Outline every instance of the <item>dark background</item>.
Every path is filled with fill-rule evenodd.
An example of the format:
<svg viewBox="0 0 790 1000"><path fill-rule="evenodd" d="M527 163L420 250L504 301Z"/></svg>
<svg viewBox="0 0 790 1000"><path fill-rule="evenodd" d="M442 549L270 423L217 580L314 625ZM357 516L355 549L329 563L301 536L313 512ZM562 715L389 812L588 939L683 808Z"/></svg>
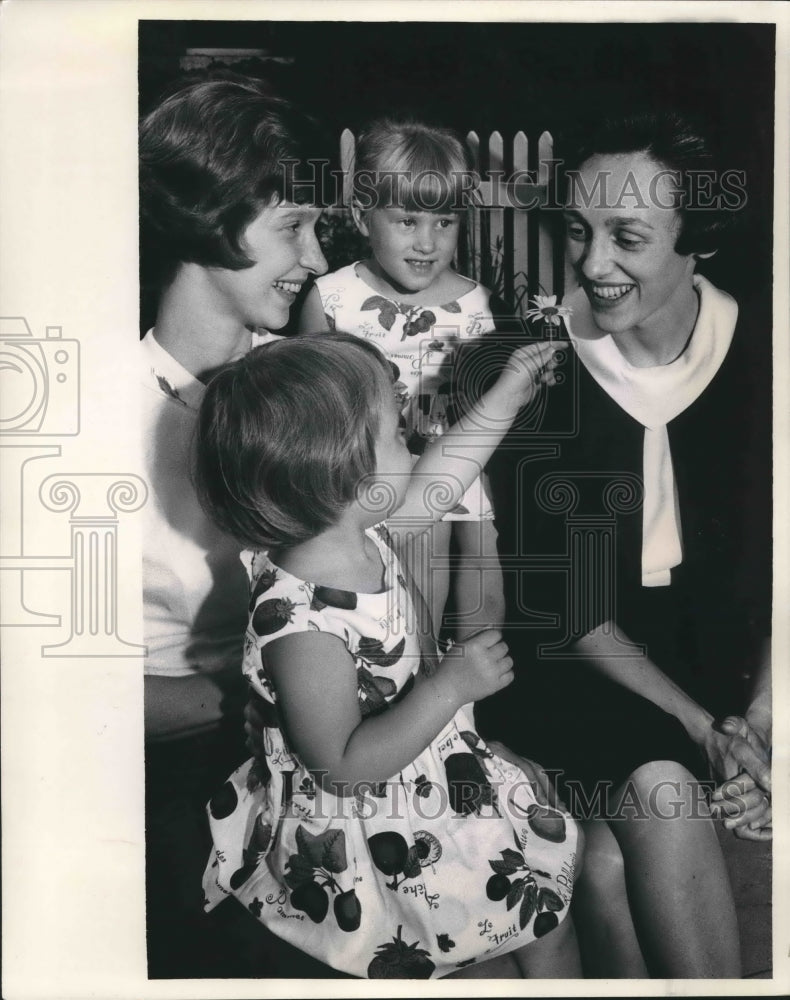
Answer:
<svg viewBox="0 0 790 1000"><path fill-rule="evenodd" d="M367 119L383 114L408 113L465 132L474 129L483 137L497 128L507 141L522 129L532 139L548 128L561 154L562 134L587 117L604 115L632 102L676 108L702 115L724 145L727 166L747 171L748 211L743 213L737 238L703 269L713 281L740 298L770 293L772 273L774 72L775 28L770 24L683 23L459 23L399 22L139 21L139 100L143 114L180 79L196 77L184 71L181 61L189 48L261 48L266 56L234 63L228 69L265 78L276 92L299 103L337 137L346 126L356 132Z"/></svg>

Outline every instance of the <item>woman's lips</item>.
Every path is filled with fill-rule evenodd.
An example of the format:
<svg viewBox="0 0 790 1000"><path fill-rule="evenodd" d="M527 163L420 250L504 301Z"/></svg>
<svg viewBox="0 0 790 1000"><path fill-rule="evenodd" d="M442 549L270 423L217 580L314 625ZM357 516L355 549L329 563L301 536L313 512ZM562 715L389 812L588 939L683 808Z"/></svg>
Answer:
<svg viewBox="0 0 790 1000"><path fill-rule="evenodd" d="M603 307L612 307L620 303L636 286L632 284L623 284L619 285L587 285L589 299L594 306Z"/></svg>
<svg viewBox="0 0 790 1000"><path fill-rule="evenodd" d="M294 281L278 280L273 283L273 287L280 292L292 297L296 297L302 288L302 284Z"/></svg>

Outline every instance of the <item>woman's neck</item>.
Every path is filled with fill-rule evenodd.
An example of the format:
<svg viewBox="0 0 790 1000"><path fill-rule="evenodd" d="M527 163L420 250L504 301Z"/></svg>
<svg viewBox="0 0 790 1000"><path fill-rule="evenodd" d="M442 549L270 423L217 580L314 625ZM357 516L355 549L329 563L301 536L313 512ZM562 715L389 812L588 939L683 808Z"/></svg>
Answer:
<svg viewBox="0 0 790 1000"><path fill-rule="evenodd" d="M699 310L699 297L694 285L690 282L679 287L675 295L658 311L641 324L623 333L613 333L612 338L625 359L636 368L658 367L672 363L682 354L688 344L696 324Z"/></svg>
<svg viewBox="0 0 790 1000"><path fill-rule="evenodd" d="M316 537L289 548L270 553L272 560L286 571L299 578L320 585L362 593L376 593L382 590L384 583L384 569L379 552L375 544L365 533L365 527L342 521L338 524L330 527Z"/></svg>
<svg viewBox="0 0 790 1000"><path fill-rule="evenodd" d="M247 352L251 343L251 333L238 318L220 311L207 283L201 279L203 270L199 265L183 264L179 269L173 281L162 292L155 322L156 341L191 374L200 381L206 381L213 371Z"/></svg>

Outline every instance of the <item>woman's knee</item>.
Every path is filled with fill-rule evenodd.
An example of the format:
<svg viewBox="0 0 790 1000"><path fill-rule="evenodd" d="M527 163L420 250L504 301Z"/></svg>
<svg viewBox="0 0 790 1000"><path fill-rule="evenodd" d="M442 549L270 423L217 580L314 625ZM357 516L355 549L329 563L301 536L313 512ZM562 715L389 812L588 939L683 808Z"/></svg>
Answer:
<svg viewBox="0 0 790 1000"><path fill-rule="evenodd" d="M577 863L575 876L578 881L583 873L585 883L610 886L618 884L624 880L624 862L622 852L618 843L605 820L592 820L579 825L580 841L584 848L578 852L579 863Z"/></svg>
<svg viewBox="0 0 790 1000"><path fill-rule="evenodd" d="M670 760L657 760L640 766L630 776L620 795L620 809L635 809L635 814L647 819L654 818L667 819L680 817L702 819L710 816L703 785L680 763Z"/></svg>

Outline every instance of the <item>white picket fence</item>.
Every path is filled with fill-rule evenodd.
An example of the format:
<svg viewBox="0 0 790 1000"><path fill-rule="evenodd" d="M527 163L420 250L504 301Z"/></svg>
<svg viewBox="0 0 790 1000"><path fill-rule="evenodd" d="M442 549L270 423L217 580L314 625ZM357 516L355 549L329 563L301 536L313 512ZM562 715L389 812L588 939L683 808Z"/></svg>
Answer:
<svg viewBox="0 0 790 1000"><path fill-rule="evenodd" d="M542 211L540 206L546 201L553 157L554 139L547 130L536 139L529 139L523 131L516 132L506 156L505 140L499 131L492 131L484 144L477 132L471 130L466 137L474 166L481 177L481 183L475 194L476 207L470 208L467 227L460 243L457 263L459 270L499 293L504 300L522 312L528 308L528 298L538 294L562 294L563 269L553 236L551 212ZM340 161L343 172L343 204L349 206L351 200L353 160L356 140L352 132L346 128L340 136Z"/></svg>

